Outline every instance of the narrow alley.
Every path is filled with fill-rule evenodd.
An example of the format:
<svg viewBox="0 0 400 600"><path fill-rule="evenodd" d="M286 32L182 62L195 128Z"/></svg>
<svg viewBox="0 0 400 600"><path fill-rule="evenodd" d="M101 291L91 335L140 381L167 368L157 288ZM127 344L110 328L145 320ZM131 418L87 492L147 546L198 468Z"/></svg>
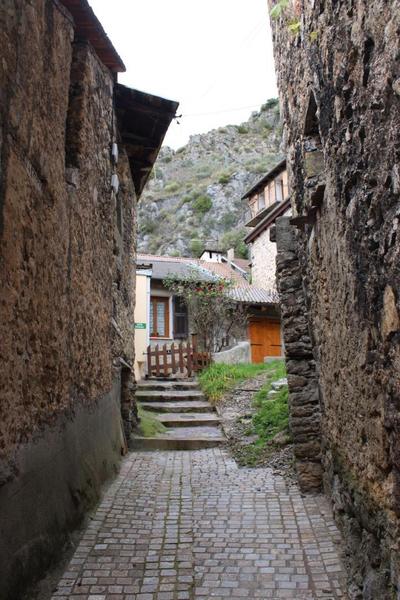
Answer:
<svg viewBox="0 0 400 600"><path fill-rule="evenodd" d="M118 477L107 490L53 596L54 600L172 600L239 598L288 598L304 600L345 598L345 575L339 556L339 537L327 499L321 495L303 495L296 484L288 484L269 469L239 468L223 448L192 451L159 451L130 453L125 459Z"/></svg>
<svg viewBox="0 0 400 600"><path fill-rule="evenodd" d="M274 600L400 600L400 0L255 0L251 2L158 0L114 2L107 0L0 0L0 600L201 600L235 598Z"/></svg>

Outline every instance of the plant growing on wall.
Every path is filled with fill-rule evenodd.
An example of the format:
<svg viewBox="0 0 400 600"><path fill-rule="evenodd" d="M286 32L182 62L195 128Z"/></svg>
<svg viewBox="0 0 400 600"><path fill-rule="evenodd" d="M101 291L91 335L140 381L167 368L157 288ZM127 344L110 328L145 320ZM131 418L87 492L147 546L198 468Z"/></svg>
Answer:
<svg viewBox="0 0 400 600"><path fill-rule="evenodd" d="M290 0L278 0L271 9L270 13L271 19L275 20L283 17L286 23L288 29L293 35L297 35L300 32L301 24L300 20L297 15L291 14L290 7Z"/></svg>
<svg viewBox="0 0 400 600"><path fill-rule="evenodd" d="M231 283L222 279L217 279L204 281L200 280L199 272L194 269L192 273L185 277L170 276L164 279L164 286L178 296L182 298L188 309L190 325L194 333L198 334L198 341L200 349L209 352L219 352L223 347L224 340L227 336L240 337L247 325L247 309L241 304L232 299L229 293L232 287Z"/></svg>

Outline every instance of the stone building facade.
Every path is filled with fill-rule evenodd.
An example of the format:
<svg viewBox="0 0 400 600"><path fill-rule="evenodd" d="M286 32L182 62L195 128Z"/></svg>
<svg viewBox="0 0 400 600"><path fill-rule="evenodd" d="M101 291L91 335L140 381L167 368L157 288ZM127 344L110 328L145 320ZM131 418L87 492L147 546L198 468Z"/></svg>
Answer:
<svg viewBox="0 0 400 600"><path fill-rule="evenodd" d="M251 280L253 285L268 290L276 290L276 245L271 239L270 233L277 217L290 212L288 181L286 161L281 161L255 184L241 199L247 201L251 216L246 225L250 230L244 240L249 246L251 261Z"/></svg>
<svg viewBox="0 0 400 600"><path fill-rule="evenodd" d="M136 204L177 104L124 88L117 83L117 74L125 67L85 0L5 0L0 7L0 264L0 560L1 567L0 598L21 598L25 585L44 570L58 554L70 530L78 524L86 508L98 498L100 486L117 469L134 416L132 364L134 360L133 336L135 227Z"/></svg>
<svg viewBox="0 0 400 600"><path fill-rule="evenodd" d="M302 2L294 1L272 22L274 47L281 101L294 217L291 221L302 286L293 287L292 304L303 294L319 389L321 457L325 490L329 493L351 557L351 597L384 600L400 597L400 412L400 243L398 239L400 178L400 2L350 0ZM283 271L279 285L290 288ZM287 320L286 333L292 324ZM277 230L278 254L280 241Z"/></svg>

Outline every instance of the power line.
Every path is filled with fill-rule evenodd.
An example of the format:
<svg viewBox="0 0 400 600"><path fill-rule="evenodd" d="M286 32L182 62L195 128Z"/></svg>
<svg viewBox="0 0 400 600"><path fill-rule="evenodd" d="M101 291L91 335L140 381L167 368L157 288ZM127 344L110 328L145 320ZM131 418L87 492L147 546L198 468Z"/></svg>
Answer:
<svg viewBox="0 0 400 600"><path fill-rule="evenodd" d="M196 117L212 115L232 112L239 111L247 109L249 110L252 109L259 108L259 105L251 105L253 106L248 106L229 109L225 109L217 111L210 112L204 113L187 114L183 114L178 118L183 118Z"/></svg>

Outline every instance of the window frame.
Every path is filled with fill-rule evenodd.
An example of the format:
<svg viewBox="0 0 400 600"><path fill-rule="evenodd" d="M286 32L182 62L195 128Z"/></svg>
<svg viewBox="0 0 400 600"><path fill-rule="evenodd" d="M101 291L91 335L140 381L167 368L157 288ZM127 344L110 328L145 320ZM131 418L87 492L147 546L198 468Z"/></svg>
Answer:
<svg viewBox="0 0 400 600"><path fill-rule="evenodd" d="M161 296L151 295L150 300L150 305L153 306L153 323L150 317L150 339L166 339L170 338L170 296ZM153 333L157 331L157 314L156 305L161 302L165 305L165 335L161 336ZM150 314L151 316L151 309Z"/></svg>

